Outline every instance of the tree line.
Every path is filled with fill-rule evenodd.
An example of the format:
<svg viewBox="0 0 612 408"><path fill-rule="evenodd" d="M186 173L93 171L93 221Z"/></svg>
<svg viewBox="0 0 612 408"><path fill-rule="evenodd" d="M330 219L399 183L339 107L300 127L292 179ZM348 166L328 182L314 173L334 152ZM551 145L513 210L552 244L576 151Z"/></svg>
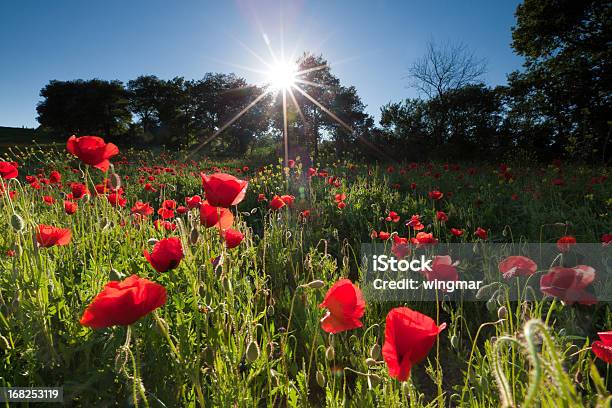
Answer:
<svg viewBox="0 0 612 408"><path fill-rule="evenodd" d="M461 43L429 43L425 55L408 68L409 84L419 90L420 97L389 103L381 108L379 124L367 113L355 87L344 85L333 73L323 57L306 53L297 60L297 70L305 72L295 90L287 95L285 116L281 94L249 83L235 74L209 73L197 81L183 78L161 79L150 74L126 82L99 80L52 81L41 90L42 100L37 107L39 124L50 132L62 137L68 134L98 134L119 143L137 145L194 146L206 142L205 152L219 154L245 154L256 145L276 147L282 138L285 117L292 154L317 159L323 154L359 156L374 159L417 160L436 158L455 159L517 158L532 159L566 158L608 162L612 111L611 96L612 8L598 0L525 0L516 10L516 24L512 31L512 47L525 61L522 69L509 74L507 85L491 87L481 81L487 65Z"/></svg>

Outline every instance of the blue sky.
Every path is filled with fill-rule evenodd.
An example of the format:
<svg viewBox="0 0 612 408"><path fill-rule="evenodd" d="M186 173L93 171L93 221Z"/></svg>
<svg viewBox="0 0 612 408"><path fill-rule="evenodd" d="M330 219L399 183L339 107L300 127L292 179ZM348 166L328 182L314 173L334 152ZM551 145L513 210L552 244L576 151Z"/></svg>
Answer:
<svg viewBox="0 0 612 408"><path fill-rule="evenodd" d="M35 109L40 89L51 79L65 80L94 78L128 80L143 74L153 74L163 78L179 77L200 78L207 72L234 72L252 82L263 82L264 76L247 68L258 70L265 68L255 55L271 61L263 36L267 35L273 48L278 54L283 47L287 55L307 51L323 54L343 84L356 86L369 112L378 117L379 107L386 103L418 95L408 85L405 75L410 64L423 54L428 40L465 42L478 56L488 59L488 71L484 81L492 85L506 83L506 73L521 67L522 59L512 54L510 30L515 21L513 14L519 1L510 0L354 1L312 0L220 0L216 1L192 0L70 1L25 0L0 2L0 126L37 126Z"/></svg>

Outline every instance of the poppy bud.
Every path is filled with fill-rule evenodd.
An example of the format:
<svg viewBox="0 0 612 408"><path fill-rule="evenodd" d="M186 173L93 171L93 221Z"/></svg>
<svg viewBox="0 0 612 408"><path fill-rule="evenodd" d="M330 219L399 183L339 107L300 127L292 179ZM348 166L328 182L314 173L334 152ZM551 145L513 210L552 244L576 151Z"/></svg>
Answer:
<svg viewBox="0 0 612 408"><path fill-rule="evenodd" d="M307 287L313 289L318 289L324 286L324 282L321 280L314 280L305 285Z"/></svg>
<svg viewBox="0 0 612 408"><path fill-rule="evenodd" d="M368 385L369 389L370 389L377 386L382 380L382 379L379 375L375 374L368 374Z"/></svg>
<svg viewBox="0 0 612 408"><path fill-rule="evenodd" d="M381 353L381 349L380 345L376 344L375 344L371 347L370 352L370 357L375 360L376 360L380 359Z"/></svg>
<svg viewBox="0 0 612 408"><path fill-rule="evenodd" d="M0 349L6 350L10 350L11 348L10 344L6 338L4 336L0 335Z"/></svg>
<svg viewBox="0 0 612 408"><path fill-rule="evenodd" d="M365 361L366 365L368 366L372 366L377 364L377 361L375 359L371 358L367 358Z"/></svg>
<svg viewBox="0 0 612 408"><path fill-rule="evenodd" d="M222 281L222 285L225 291L230 292L232 288L231 282L230 281L227 277L223 277Z"/></svg>
<svg viewBox="0 0 612 408"><path fill-rule="evenodd" d="M110 177L109 179L109 183L112 190L118 190L120 187L121 189L121 180L120 176L113 172Z"/></svg>
<svg viewBox="0 0 612 408"><path fill-rule="evenodd" d="M23 230L25 226L25 223L22 217L15 213L11 216L11 225L16 232L19 232Z"/></svg>
<svg viewBox="0 0 612 408"><path fill-rule="evenodd" d="M199 238L199 232L196 228L192 228L190 232L189 241L190 244L195 245L197 242Z"/></svg>
<svg viewBox="0 0 612 408"><path fill-rule="evenodd" d="M457 349L459 345L459 340L457 335L453 334L450 339L451 346L455 349Z"/></svg>
<svg viewBox="0 0 612 408"><path fill-rule="evenodd" d="M331 361L332 360L335 358L335 350L333 346L331 344L326 350L325 355L326 359Z"/></svg>
<svg viewBox="0 0 612 408"><path fill-rule="evenodd" d="M147 241L148 245L153 246L158 242L158 240L154 238L151 238Z"/></svg>
<svg viewBox="0 0 612 408"><path fill-rule="evenodd" d="M493 312L496 311L497 307L497 305L494 297L493 297L487 301L486 304L487 309L489 312Z"/></svg>
<svg viewBox="0 0 612 408"><path fill-rule="evenodd" d="M402 381L402 391L405 395L409 395L410 393L410 385L408 381L404 381L403 383Z"/></svg>
<svg viewBox="0 0 612 408"><path fill-rule="evenodd" d="M114 281L120 281L124 279L125 278L125 274L122 273L113 268L112 267L109 273L109 280Z"/></svg>
<svg viewBox="0 0 612 408"><path fill-rule="evenodd" d="M506 307L505 306L501 306L497 311L498 318L501 319L506 319L508 315L508 312Z"/></svg>
<svg viewBox="0 0 612 408"><path fill-rule="evenodd" d="M275 310L273 305L269 305L267 311L267 315L270 317L274 316Z"/></svg>
<svg viewBox="0 0 612 408"><path fill-rule="evenodd" d="M247 347L246 354L246 360L251 363L258 359L260 355L260 349L258 345L255 341L251 341L248 345Z"/></svg>
<svg viewBox="0 0 612 408"><path fill-rule="evenodd" d="M321 371L317 371L316 374L316 380L319 386L323 388L324 387L325 387L326 380L324 375Z"/></svg>

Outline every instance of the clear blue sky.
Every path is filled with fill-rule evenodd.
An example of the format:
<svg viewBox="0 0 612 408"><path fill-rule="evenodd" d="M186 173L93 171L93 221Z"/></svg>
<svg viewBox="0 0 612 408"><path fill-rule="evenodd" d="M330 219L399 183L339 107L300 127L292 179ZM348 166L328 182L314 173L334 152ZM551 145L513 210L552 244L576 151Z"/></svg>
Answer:
<svg viewBox="0 0 612 408"><path fill-rule="evenodd" d="M407 67L423 53L427 41L462 41L471 47L477 55L488 60L487 83L493 85L506 83L506 73L521 67L522 59L513 54L510 45L514 12L519 1L515 0L349 1L315 0L209 0L135 0L75 1L24 0L0 1L0 126L37 126L35 106L40 99L39 91L50 79L67 80L81 78L119 79L125 82L142 74L154 74L162 78L178 77L200 78L207 72L234 72L252 82L262 82L263 75L243 68L263 69L263 65L247 48L267 60L271 59L261 33L268 35L273 49L280 53L282 31L286 53L309 51L323 54L331 64L332 70L345 85L355 85L369 112L378 117L379 108L385 103L416 95L416 91L409 88L405 77Z"/></svg>

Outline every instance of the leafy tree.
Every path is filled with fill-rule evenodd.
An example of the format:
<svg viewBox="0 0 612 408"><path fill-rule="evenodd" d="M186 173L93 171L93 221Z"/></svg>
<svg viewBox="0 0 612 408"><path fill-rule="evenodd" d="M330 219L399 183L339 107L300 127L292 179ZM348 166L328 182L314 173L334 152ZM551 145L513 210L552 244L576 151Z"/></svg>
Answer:
<svg viewBox="0 0 612 408"><path fill-rule="evenodd" d="M59 137L63 138L67 135L74 134L84 135L88 134L99 135L111 140L125 133L130 122L131 116L125 91L120 81L107 81L96 79L86 81L82 80L64 81L51 80L40 92L40 96L44 98L37 106L38 115L37 119L42 126L49 129Z"/></svg>
<svg viewBox="0 0 612 408"><path fill-rule="evenodd" d="M598 157L605 160L609 142L612 99L611 82L612 48L608 45L612 34L612 8L605 2L597 0L525 0L516 10L517 23L512 32L513 40L512 45L516 52L526 58L524 72L514 72L509 77L512 98L518 103L516 109L523 109L528 103L537 107L539 130L545 129L549 131L547 144L550 151L558 153L566 153L574 157ZM515 118L519 112L511 112Z"/></svg>

